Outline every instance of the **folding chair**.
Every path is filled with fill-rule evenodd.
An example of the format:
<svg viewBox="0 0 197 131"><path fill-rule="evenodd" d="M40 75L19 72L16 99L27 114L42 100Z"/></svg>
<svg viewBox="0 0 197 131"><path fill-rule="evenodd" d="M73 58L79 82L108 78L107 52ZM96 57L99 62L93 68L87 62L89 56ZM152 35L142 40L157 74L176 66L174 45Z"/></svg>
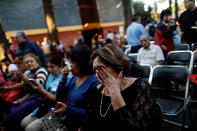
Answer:
<svg viewBox="0 0 197 131"><path fill-rule="evenodd" d="M197 43L192 43L191 47L191 51L195 51L197 48Z"/></svg>
<svg viewBox="0 0 197 131"><path fill-rule="evenodd" d="M179 126L183 128L190 128L192 123L191 110L189 104L190 100L189 85L189 74L188 69L186 66L182 66L164 65L159 65L154 67L150 77L149 82L150 83L152 87L158 102L161 107L164 117L163 121L174 125ZM173 87L168 87L168 84L165 84L171 81L174 81L184 84L185 89L184 92L184 99L182 100L175 96L174 98L173 90L168 90ZM188 126L186 123L186 114L188 110L190 123ZM174 119L181 115L182 112L182 120L181 122L177 122L177 119ZM168 119L172 117L174 118L172 119ZM156 92L154 91L157 90Z"/></svg>
<svg viewBox="0 0 197 131"><path fill-rule="evenodd" d="M193 51L194 60L193 67L193 72L191 73L196 74L197 74L197 50L196 52L197 47L197 43L192 43L191 47L191 51Z"/></svg>
<svg viewBox="0 0 197 131"><path fill-rule="evenodd" d="M167 64L170 65L183 65L187 66L189 71L189 75L195 73L196 69L196 65L194 64L195 60L194 58L195 58L194 52L190 51L186 50L188 51L172 51L168 53L167 58ZM196 93L196 88L194 84L191 82L190 81L190 86L191 88L189 89L193 91L191 91L192 93L192 98L191 102L197 103L197 100L192 99L197 97L194 96L196 96L195 91ZM180 92L179 94L181 94Z"/></svg>
<svg viewBox="0 0 197 131"><path fill-rule="evenodd" d="M125 55L128 55L129 54L131 50L131 46L129 45L125 45L125 49L126 47L125 51Z"/></svg>
<svg viewBox="0 0 197 131"><path fill-rule="evenodd" d="M136 63L137 63L137 59L138 53L129 53L128 56L129 57L131 62Z"/></svg>
<svg viewBox="0 0 197 131"><path fill-rule="evenodd" d="M152 70L152 66L147 64L141 65L136 64L132 64L131 66L131 70L129 75L133 77L137 77L136 78L140 77L146 79L148 81L150 77Z"/></svg>
<svg viewBox="0 0 197 131"><path fill-rule="evenodd" d="M189 73L191 73L193 68L193 55L192 51L186 50L188 51L172 51L167 54L167 65L183 65L188 67L189 71Z"/></svg>
<svg viewBox="0 0 197 131"><path fill-rule="evenodd" d="M124 45L122 48L125 53L125 51L128 47L129 49L129 45Z"/></svg>
<svg viewBox="0 0 197 131"><path fill-rule="evenodd" d="M174 47L175 52L176 51L181 50L190 50L190 48L189 44L183 43L185 44L181 44L179 45Z"/></svg>

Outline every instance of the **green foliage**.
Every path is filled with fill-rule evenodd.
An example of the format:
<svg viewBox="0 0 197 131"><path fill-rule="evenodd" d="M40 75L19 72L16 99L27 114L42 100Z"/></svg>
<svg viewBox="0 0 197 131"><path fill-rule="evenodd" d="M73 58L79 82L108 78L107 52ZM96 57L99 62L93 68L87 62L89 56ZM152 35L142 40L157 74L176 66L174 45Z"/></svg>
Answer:
<svg viewBox="0 0 197 131"><path fill-rule="evenodd" d="M144 26L147 22L147 21L151 20L151 13L153 9L153 8L149 6L148 9L148 11L145 11L144 4L144 2L140 1L136 1L133 3L134 13L135 14L136 14L140 15L142 19L141 18L141 22Z"/></svg>
<svg viewBox="0 0 197 131"><path fill-rule="evenodd" d="M141 14L145 12L144 5L145 4L141 1L137 1L133 3L133 7L135 12L135 14Z"/></svg>

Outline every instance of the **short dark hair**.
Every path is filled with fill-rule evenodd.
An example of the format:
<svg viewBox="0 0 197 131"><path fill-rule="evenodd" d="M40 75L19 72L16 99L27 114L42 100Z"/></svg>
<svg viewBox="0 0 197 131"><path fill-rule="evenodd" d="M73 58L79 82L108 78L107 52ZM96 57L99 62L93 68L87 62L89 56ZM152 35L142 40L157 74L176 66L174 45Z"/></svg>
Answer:
<svg viewBox="0 0 197 131"><path fill-rule="evenodd" d="M93 68L90 64L89 61L90 63L91 54L92 56L92 51L89 47L81 45L78 45L73 48L71 48L69 52L67 57L72 61L70 62L77 62L78 65L80 70L80 73L85 74L92 74L93 72Z"/></svg>
<svg viewBox="0 0 197 131"><path fill-rule="evenodd" d="M96 50L93 54L91 59L91 63L93 63L93 60L98 56L102 62L106 64L107 66L112 67L115 71L119 73L123 70L123 74L126 75L127 75L130 68L130 60L118 46L111 44L112 45L108 45L100 48Z"/></svg>
<svg viewBox="0 0 197 131"><path fill-rule="evenodd" d="M49 62L56 65L57 66L61 67L62 63L62 58L63 58L61 54L56 54L52 55L47 58L47 62Z"/></svg>
<svg viewBox="0 0 197 131"><path fill-rule="evenodd" d="M137 14L135 14L131 17L133 22L138 21L136 20L141 19L141 16Z"/></svg>
<svg viewBox="0 0 197 131"><path fill-rule="evenodd" d="M162 11L160 15L160 20L163 20L163 17L166 15L172 15L172 13L170 9L166 9Z"/></svg>

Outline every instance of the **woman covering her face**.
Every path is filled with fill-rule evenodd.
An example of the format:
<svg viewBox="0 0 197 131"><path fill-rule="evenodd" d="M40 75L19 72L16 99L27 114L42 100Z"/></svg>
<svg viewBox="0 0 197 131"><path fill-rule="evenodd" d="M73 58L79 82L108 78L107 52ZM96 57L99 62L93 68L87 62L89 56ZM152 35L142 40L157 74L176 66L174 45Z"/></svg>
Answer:
<svg viewBox="0 0 197 131"><path fill-rule="evenodd" d="M7 130L20 130L20 124L21 120L39 106L41 102L42 96L41 94L33 90L35 89L31 88L37 83L44 85L46 81L48 74L47 70L39 65L41 64L39 57L38 57L32 53L28 53L30 54L25 55L23 59L23 62L27 70L30 70L30 74L29 72L28 76L24 75L22 75L22 79L25 83L24 86L24 90L26 94L26 95L21 98L20 98L14 102L13 106L12 106L9 114L7 120ZM33 81L31 80L29 79L33 79Z"/></svg>
<svg viewBox="0 0 197 131"><path fill-rule="evenodd" d="M107 46L100 48L92 54L92 58L93 68L96 73L96 77L101 84L92 93L92 97L90 100L87 112L87 116L81 129L84 131L107 131L111 130L116 131L148 131L159 130L161 123L161 111L154 98L151 92L151 88L148 82L141 78L135 78L125 77L128 71L130 66L130 60L117 46L113 45L107 45Z"/></svg>

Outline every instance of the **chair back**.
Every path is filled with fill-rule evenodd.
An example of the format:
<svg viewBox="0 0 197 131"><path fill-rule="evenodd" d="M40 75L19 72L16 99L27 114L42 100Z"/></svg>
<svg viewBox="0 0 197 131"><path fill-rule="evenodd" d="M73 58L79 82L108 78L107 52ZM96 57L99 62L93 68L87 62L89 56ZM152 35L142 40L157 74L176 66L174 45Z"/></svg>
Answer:
<svg viewBox="0 0 197 131"><path fill-rule="evenodd" d="M128 56L129 57L131 62L133 63L137 63L137 59L138 53L129 53Z"/></svg>
<svg viewBox="0 0 197 131"><path fill-rule="evenodd" d="M126 45L125 48L126 48L124 52L125 52L125 55L128 55L129 54L131 50L131 46L130 45Z"/></svg>
<svg viewBox="0 0 197 131"><path fill-rule="evenodd" d="M162 110L162 114L165 116L171 116L170 118L168 117L164 117L163 120L164 122L169 123L173 125L180 126L184 128L186 127L189 128L189 127L186 123L186 114L187 110L191 112L190 108L188 108L190 100L189 85L189 70L186 66L176 65L158 65L153 68L149 81L153 89L153 92L156 97L156 99L160 106ZM171 90L169 89L174 87L169 87L171 82L177 83L183 85L184 89L183 92L179 92L179 90ZM183 111L181 120L182 119L181 123L176 120L180 120L180 116L179 116ZM182 93L184 97L179 97L180 93ZM189 116L190 123L192 121L191 117ZM158 92L155 92L154 87L159 90L155 90ZM173 119L171 117L175 116ZM165 89L167 90L162 90Z"/></svg>
<svg viewBox="0 0 197 131"><path fill-rule="evenodd" d="M150 82L152 85L152 82L156 80L165 81L174 81L179 82L183 83L181 82L185 82L187 81L188 73L188 68L184 66L168 65L158 65L154 67L153 70L152 74L151 75L152 78Z"/></svg>
<svg viewBox="0 0 197 131"><path fill-rule="evenodd" d="M150 77L152 71L152 67L150 65L146 64L142 65L134 64L132 62L130 73L129 71L129 76L135 77L138 78L138 77L146 79L148 81Z"/></svg>
<svg viewBox="0 0 197 131"><path fill-rule="evenodd" d="M182 85L183 85L185 90L184 97L184 107L186 108L187 103L188 105L189 93L188 95L189 91L189 70L186 66L176 65L158 65L154 67L151 73L151 75L149 81L149 82L153 88L153 90L156 86L156 89L163 88L163 89L168 91L172 89L169 89L174 87L169 87L169 82L177 82ZM162 91L161 93L163 93Z"/></svg>
<svg viewBox="0 0 197 131"><path fill-rule="evenodd" d="M125 53L125 50L129 48L129 45L124 45L122 48Z"/></svg>
<svg viewBox="0 0 197 131"><path fill-rule="evenodd" d="M181 50L190 50L190 48L189 44L188 44L185 43L181 44L177 46L174 47L175 52L176 51Z"/></svg>
<svg viewBox="0 0 197 131"><path fill-rule="evenodd" d="M197 43L192 43L191 47L191 51L195 51L197 48Z"/></svg>
<svg viewBox="0 0 197 131"><path fill-rule="evenodd" d="M188 67L191 73L193 66L193 55L192 51L172 51L168 53L167 56L167 65L183 65Z"/></svg>

